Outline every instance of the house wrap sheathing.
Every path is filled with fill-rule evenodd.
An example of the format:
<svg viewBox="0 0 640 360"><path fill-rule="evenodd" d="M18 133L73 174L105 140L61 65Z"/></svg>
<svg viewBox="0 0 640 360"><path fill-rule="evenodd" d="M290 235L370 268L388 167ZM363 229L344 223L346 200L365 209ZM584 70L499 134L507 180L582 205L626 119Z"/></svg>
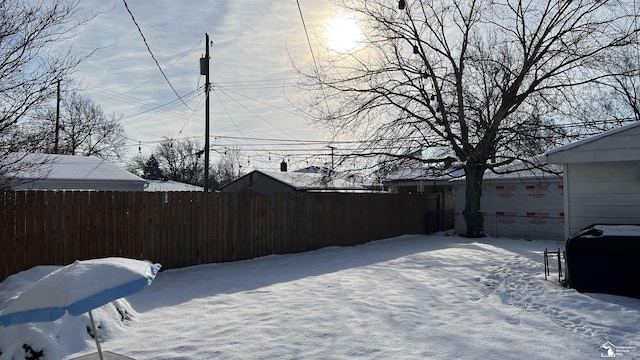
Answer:
<svg viewBox="0 0 640 360"><path fill-rule="evenodd" d="M484 216L484 229L489 236L526 239L563 240L564 236L563 182L561 176L537 170L525 170L501 175L486 171L484 178L482 188L481 209ZM465 178L453 180L455 201L455 233L466 234L466 226L462 213L465 206ZM559 166L550 170L559 171Z"/></svg>

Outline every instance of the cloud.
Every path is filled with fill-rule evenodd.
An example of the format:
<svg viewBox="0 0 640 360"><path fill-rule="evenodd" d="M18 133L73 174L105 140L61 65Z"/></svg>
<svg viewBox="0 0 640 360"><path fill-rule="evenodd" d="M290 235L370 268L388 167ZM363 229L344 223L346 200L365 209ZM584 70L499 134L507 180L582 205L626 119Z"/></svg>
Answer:
<svg viewBox="0 0 640 360"><path fill-rule="evenodd" d="M127 0L128 4L153 53L178 93L187 94L204 85L204 77L199 75L199 59L205 52L204 34L208 33L213 44L211 48L211 81L220 86L211 98L212 135L252 136L299 139L321 139L323 132L312 126L299 114L294 113L286 96L298 97L298 89L293 86L296 78L290 63L290 55L299 65L310 66L311 57L296 3L288 0L200 1L179 1L169 0L141 1ZM87 53L95 49L100 49L79 67L76 76L86 89L84 94L100 105L105 112L121 113L132 150L137 151L139 141L148 152L163 136L200 137L203 143L204 123L204 96L201 91L184 98L191 110L180 103L159 71L123 3L119 1L82 0L86 14L100 13L84 27L73 40L73 47L78 51ZM301 5L313 46L321 51L317 42L331 9L326 1L301 1Z"/></svg>

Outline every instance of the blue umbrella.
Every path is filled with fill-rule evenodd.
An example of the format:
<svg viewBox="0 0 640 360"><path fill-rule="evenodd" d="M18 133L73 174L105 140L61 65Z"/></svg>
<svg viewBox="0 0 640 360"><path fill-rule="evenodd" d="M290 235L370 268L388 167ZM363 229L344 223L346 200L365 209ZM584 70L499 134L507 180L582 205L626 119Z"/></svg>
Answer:
<svg viewBox="0 0 640 360"><path fill-rule="evenodd" d="M22 323L55 321L66 313L76 316L89 311L90 318L99 354L102 360L102 354L91 310L106 304L116 299L136 293L152 282L161 266L150 262L118 257L107 258L78 261L54 271L35 283L16 298L0 313L0 324L5 326Z"/></svg>

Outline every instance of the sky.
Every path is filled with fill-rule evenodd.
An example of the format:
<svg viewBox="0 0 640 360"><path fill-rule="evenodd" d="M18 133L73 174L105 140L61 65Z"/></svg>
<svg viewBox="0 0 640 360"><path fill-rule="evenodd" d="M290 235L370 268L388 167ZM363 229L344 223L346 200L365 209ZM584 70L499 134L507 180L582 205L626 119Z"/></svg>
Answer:
<svg viewBox="0 0 640 360"><path fill-rule="evenodd" d="M81 28L70 43L81 55L98 50L77 68L73 81L80 85L82 95L89 97L108 114L114 113L122 116L122 124L126 132L128 157L141 153L147 156L163 138L198 139L204 146L205 98L203 88L206 78L200 75L199 60L205 54L205 32L210 36L210 80L213 86L210 96L212 161L227 150L236 147L242 152L241 164L249 168L278 169L282 160L289 160L291 169L329 163L331 150L327 147L334 138L331 132L314 124L295 110L293 104L299 106L304 95L295 85L298 79L291 62L310 70L313 62L297 2L293 0L251 0L237 1L213 0L184 2L168 0L148 1L132 0L122 1L83 0L79 3L83 9L79 16L97 15ZM317 58L333 50L342 52L338 38L353 38L358 30L352 22L334 21L348 16L325 0L298 0L313 51ZM130 11L151 49L150 53L129 12ZM171 84L166 81L152 57L152 52ZM171 85L182 99L177 97Z"/></svg>
<svg viewBox="0 0 640 360"><path fill-rule="evenodd" d="M246 261L204 265L161 271L150 286L133 295L98 308L93 313L102 342L102 349L138 359L338 359L602 359L608 343L617 358L640 359L640 299L602 294L581 293L561 286L552 260L551 276L545 281L543 262L543 249L562 247L558 242L487 238L473 239L436 234L432 235L407 235L350 247L332 247L306 253L268 256ZM78 316L66 315L54 322L0 326L0 360L24 358L24 343L44 352L46 359L70 359L96 351L96 345L86 331L90 318L85 314ZM0 284L0 309L40 278L59 267L40 266L11 276Z"/></svg>

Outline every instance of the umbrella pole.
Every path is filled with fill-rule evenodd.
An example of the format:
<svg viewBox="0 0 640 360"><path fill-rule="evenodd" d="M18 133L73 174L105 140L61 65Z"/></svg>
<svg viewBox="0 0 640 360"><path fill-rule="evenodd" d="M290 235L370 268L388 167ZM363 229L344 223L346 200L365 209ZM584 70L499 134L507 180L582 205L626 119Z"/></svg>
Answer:
<svg viewBox="0 0 640 360"><path fill-rule="evenodd" d="M95 342L97 347L98 353L100 360L104 360L102 352L100 343L98 337L98 335L94 320L92 314L91 310L90 309L89 314L90 320L93 331L94 337Z"/></svg>

